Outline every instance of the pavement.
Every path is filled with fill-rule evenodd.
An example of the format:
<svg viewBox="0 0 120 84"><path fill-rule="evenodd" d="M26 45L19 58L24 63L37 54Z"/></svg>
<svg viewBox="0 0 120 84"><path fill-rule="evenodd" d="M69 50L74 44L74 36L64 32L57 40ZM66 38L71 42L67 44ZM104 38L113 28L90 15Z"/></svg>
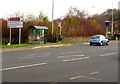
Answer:
<svg viewBox="0 0 120 84"><path fill-rule="evenodd" d="M89 42L85 42L81 43L70 43L66 44L68 43L62 44L42 44L44 45L38 44L30 46L19 47L15 48L17 47L13 48L2 48L2 50L0 50L0 52L6 52L10 51L23 50L29 50L41 48L45 48L56 47L68 46L72 46L78 44L89 44ZM111 41L109 42L111 43L118 43L120 41L113 40Z"/></svg>

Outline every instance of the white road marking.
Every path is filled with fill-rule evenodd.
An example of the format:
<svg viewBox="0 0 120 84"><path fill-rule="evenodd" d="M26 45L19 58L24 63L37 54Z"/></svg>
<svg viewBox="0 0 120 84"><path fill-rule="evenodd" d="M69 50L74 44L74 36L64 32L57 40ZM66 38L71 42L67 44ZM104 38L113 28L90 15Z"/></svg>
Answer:
<svg viewBox="0 0 120 84"><path fill-rule="evenodd" d="M45 55L43 56L36 56L39 57L47 57L51 55Z"/></svg>
<svg viewBox="0 0 120 84"><path fill-rule="evenodd" d="M72 59L62 60L63 62L74 61L78 60L89 59L91 57L81 57L83 58L78 58Z"/></svg>
<svg viewBox="0 0 120 84"><path fill-rule="evenodd" d="M80 56L81 57L86 55L71 55L67 57L76 56Z"/></svg>
<svg viewBox="0 0 120 84"><path fill-rule="evenodd" d="M56 58L60 58L69 57L74 57L72 56L76 57L74 56L81 57L85 55L71 55L69 56L60 56Z"/></svg>
<svg viewBox="0 0 120 84"><path fill-rule="evenodd" d="M48 63L37 63L39 64L34 64L22 66L13 67L1 69L0 70L6 71L11 70L19 69L24 68L33 67L37 66L46 65Z"/></svg>
<svg viewBox="0 0 120 84"><path fill-rule="evenodd" d="M117 54L115 53L108 53L110 54L99 55L102 56L107 56Z"/></svg>
<svg viewBox="0 0 120 84"><path fill-rule="evenodd" d="M84 51L77 51L75 52L64 52L60 54L69 54L80 53Z"/></svg>
<svg viewBox="0 0 120 84"><path fill-rule="evenodd" d="M63 60L61 61L66 62L70 61L72 60Z"/></svg>
<svg viewBox="0 0 120 84"><path fill-rule="evenodd" d="M99 73L101 72L98 71L94 72L88 74L90 75L94 75Z"/></svg>
<svg viewBox="0 0 120 84"><path fill-rule="evenodd" d="M34 56L30 55L32 56L20 57L17 59L28 59L35 58L46 57L51 56L49 55L38 56Z"/></svg>
<svg viewBox="0 0 120 84"><path fill-rule="evenodd" d="M31 56L36 55L38 54L30 54L27 56Z"/></svg>
<svg viewBox="0 0 120 84"><path fill-rule="evenodd" d="M73 61L78 60L87 59L91 57L81 57L83 58L79 58L71 59Z"/></svg>
<svg viewBox="0 0 120 84"><path fill-rule="evenodd" d="M17 59L24 59L35 58L35 56L29 56L25 57L20 57Z"/></svg>

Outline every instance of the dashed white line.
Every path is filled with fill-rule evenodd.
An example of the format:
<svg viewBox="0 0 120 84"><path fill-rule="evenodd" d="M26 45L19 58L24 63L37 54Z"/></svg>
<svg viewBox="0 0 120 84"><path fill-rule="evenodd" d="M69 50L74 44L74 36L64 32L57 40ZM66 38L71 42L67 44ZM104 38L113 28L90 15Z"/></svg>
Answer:
<svg viewBox="0 0 120 84"><path fill-rule="evenodd" d="M60 56L56 58L60 58L69 57L74 57L72 56L76 57L74 56L81 57L85 55L71 55L69 56Z"/></svg>
<svg viewBox="0 0 120 84"><path fill-rule="evenodd" d="M17 59L24 59L35 58L35 56L30 56L26 57L20 57Z"/></svg>
<svg viewBox="0 0 120 84"><path fill-rule="evenodd" d="M34 64L22 66L13 67L1 69L0 70L6 71L11 70L19 69L24 68L33 67L37 66L46 65L48 63L36 63L38 64Z"/></svg>
<svg viewBox="0 0 120 84"><path fill-rule="evenodd" d="M66 62L70 61L72 60L63 60L61 61Z"/></svg>
<svg viewBox="0 0 120 84"><path fill-rule="evenodd" d="M102 56L107 56L117 54L115 53L108 53L110 54L99 55Z"/></svg>
<svg viewBox="0 0 120 84"><path fill-rule="evenodd" d="M66 56L60 56L56 58L62 58Z"/></svg>
<svg viewBox="0 0 120 84"><path fill-rule="evenodd" d="M98 71L95 72L89 73L89 75L93 75L101 73Z"/></svg>
<svg viewBox="0 0 120 84"><path fill-rule="evenodd" d="M62 60L63 62L74 61L86 59L89 59L91 57L84 57L80 58L70 59Z"/></svg>
<svg viewBox="0 0 120 84"><path fill-rule="evenodd" d="M36 56L39 57L47 57L51 55L45 55L43 56Z"/></svg>
<svg viewBox="0 0 120 84"><path fill-rule="evenodd" d="M60 54L64 54L62 55L67 54L79 53L84 52L82 51L78 51L74 52L64 52Z"/></svg>
<svg viewBox="0 0 120 84"><path fill-rule="evenodd" d="M38 54L30 54L27 56L31 56L36 55Z"/></svg>
<svg viewBox="0 0 120 84"><path fill-rule="evenodd" d="M86 55L69 55L72 56L80 56L81 57Z"/></svg>

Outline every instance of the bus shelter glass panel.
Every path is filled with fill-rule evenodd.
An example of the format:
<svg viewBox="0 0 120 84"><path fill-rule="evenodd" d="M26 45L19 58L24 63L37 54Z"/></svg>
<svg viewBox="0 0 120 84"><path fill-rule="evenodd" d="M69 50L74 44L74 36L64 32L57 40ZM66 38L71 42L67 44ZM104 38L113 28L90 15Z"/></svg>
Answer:
<svg viewBox="0 0 120 84"><path fill-rule="evenodd" d="M35 42L36 38L36 30L34 29L30 29L29 32L29 43L36 43L36 40Z"/></svg>
<svg viewBox="0 0 120 84"><path fill-rule="evenodd" d="M44 35L43 31L45 30L37 30L36 33L36 43L40 44L44 44Z"/></svg>

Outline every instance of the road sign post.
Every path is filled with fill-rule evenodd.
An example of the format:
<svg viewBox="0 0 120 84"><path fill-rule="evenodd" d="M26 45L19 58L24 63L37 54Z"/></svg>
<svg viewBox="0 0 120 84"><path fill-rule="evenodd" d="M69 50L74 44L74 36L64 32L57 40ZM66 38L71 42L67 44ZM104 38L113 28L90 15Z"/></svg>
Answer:
<svg viewBox="0 0 120 84"><path fill-rule="evenodd" d="M19 28L19 44L21 44L21 28Z"/></svg>
<svg viewBox="0 0 120 84"><path fill-rule="evenodd" d="M10 30L10 38L9 43L11 46L11 27Z"/></svg>

